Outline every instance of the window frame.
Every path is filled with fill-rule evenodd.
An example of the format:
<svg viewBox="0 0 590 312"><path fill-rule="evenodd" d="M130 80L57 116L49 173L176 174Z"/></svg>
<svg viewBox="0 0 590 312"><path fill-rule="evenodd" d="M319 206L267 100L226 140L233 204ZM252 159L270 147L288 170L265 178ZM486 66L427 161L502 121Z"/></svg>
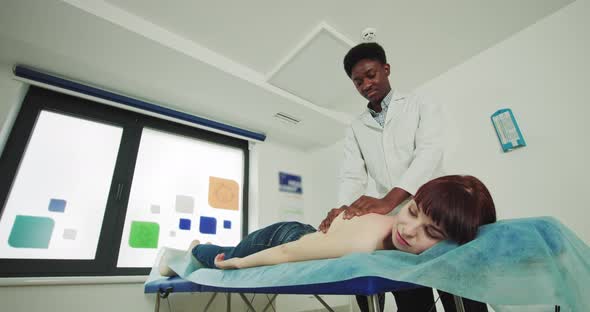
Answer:
<svg viewBox="0 0 590 312"><path fill-rule="evenodd" d="M242 149L244 154L244 171L242 193L242 237L248 233L248 202L249 156L248 141L214 132L131 111L30 85L0 158L0 201L0 219L14 181L39 115L44 110L121 127L123 131L102 224L95 259L91 260L47 259L12 259L0 258L0 277L97 276L148 275L151 268L118 268L117 263L133 176L143 128L148 128Z"/></svg>

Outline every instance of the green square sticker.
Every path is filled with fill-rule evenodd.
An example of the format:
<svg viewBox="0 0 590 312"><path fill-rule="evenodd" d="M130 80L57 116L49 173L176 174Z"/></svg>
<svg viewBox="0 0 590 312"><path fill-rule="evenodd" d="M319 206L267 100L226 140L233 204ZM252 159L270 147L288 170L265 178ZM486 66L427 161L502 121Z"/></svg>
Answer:
<svg viewBox="0 0 590 312"><path fill-rule="evenodd" d="M159 224L152 222L132 221L129 242L130 247L135 248L158 248L159 230Z"/></svg>

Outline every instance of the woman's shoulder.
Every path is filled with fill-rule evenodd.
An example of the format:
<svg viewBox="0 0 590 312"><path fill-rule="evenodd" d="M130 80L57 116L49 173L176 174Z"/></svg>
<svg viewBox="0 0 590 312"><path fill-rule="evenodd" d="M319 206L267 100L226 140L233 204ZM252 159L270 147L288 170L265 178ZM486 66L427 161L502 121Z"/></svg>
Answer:
<svg viewBox="0 0 590 312"><path fill-rule="evenodd" d="M360 222L361 221L365 222L372 221L388 222L392 222L393 218L392 216L375 213L370 213L354 218L358 218Z"/></svg>
<svg viewBox="0 0 590 312"><path fill-rule="evenodd" d="M341 213L333 222L330 228L330 232L341 231L346 231L352 233L356 232L359 233L365 233L382 232L385 230L390 230L393 218L392 216L384 215L373 213L368 214L356 217L346 220L343 219L343 213Z"/></svg>
<svg viewBox="0 0 590 312"><path fill-rule="evenodd" d="M344 243L357 251L365 252L379 249L383 249L383 238L390 236L392 223L392 217L378 214L368 214L347 220L342 219L342 215L338 216L331 225L327 235L332 239Z"/></svg>

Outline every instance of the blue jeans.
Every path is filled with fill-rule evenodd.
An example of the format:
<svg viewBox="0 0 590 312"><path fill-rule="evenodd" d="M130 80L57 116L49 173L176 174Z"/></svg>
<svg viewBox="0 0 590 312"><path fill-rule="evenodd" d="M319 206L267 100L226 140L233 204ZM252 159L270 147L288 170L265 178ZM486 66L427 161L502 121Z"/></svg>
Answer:
<svg viewBox="0 0 590 312"><path fill-rule="evenodd" d="M310 225L304 224L297 222L279 222L256 231L246 236L236 247L225 247L208 244L200 244L193 248L192 253L195 258L205 266L209 268L215 268L214 261L215 256L221 253L225 253L225 259L230 259L234 257L245 257L260 251L300 239L303 235L316 232L316 229Z"/></svg>

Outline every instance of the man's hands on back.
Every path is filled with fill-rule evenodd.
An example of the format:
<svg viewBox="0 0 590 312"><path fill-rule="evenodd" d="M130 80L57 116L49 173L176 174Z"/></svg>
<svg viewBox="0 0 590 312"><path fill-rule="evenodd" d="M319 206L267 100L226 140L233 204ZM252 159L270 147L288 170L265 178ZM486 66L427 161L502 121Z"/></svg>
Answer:
<svg viewBox="0 0 590 312"><path fill-rule="evenodd" d="M346 219L350 219L356 216L361 216L370 213L376 213L385 215L394 209L396 206L384 198L382 199L377 198L363 195L351 204L349 208L345 210L343 218Z"/></svg>
<svg viewBox="0 0 590 312"><path fill-rule="evenodd" d="M341 213L344 213L343 219L350 219L356 216L360 216L366 214L371 213L388 214L393 208L389 202L385 200L367 196L362 196L351 205L347 206L344 205L339 208L335 208L331 209L325 219L321 223L319 227L319 231L326 233L334 219Z"/></svg>
<svg viewBox="0 0 590 312"><path fill-rule="evenodd" d="M334 208L330 210L327 216L321 223L319 227L319 231L326 233L328 230L332 222L341 212L346 210L349 207L344 205L339 208Z"/></svg>
<svg viewBox="0 0 590 312"><path fill-rule="evenodd" d="M344 205L339 208L331 209L326 218L321 223L319 227L319 231L326 233L328 230L333 220L342 212L344 213L343 218L348 219L370 213L387 214L410 196L408 192L403 189L395 187L383 198L377 198L364 195L360 197L349 206Z"/></svg>
<svg viewBox="0 0 590 312"><path fill-rule="evenodd" d="M370 213L387 214L408 198L411 194L401 188L395 187L386 195L382 199L363 195L350 205L350 206L344 213L343 219L350 219L356 216L361 216Z"/></svg>

